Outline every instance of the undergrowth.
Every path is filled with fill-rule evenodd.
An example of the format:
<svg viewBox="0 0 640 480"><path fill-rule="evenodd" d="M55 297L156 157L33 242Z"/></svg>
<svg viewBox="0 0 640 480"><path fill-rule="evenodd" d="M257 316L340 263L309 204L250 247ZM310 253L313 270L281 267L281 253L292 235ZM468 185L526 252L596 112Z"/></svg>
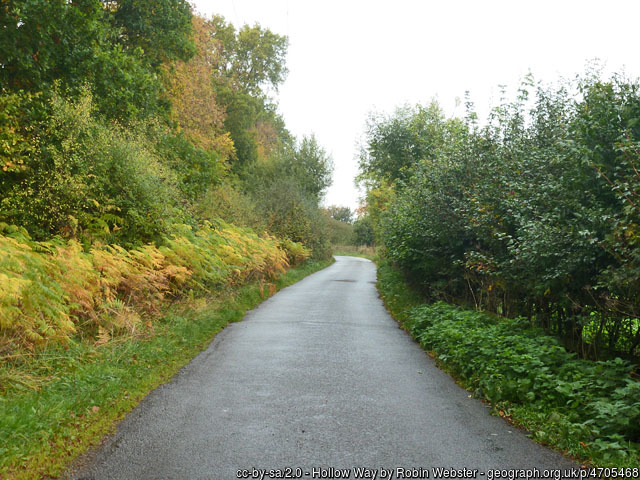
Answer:
<svg viewBox="0 0 640 480"><path fill-rule="evenodd" d="M595 362L582 359L567 351L555 338L547 335L523 319L508 319L480 312L466 310L444 303L424 304L416 293L411 291L401 273L382 261L379 267L379 288L387 306L401 324L441 366L477 397L485 399L492 404L494 412L531 432L536 441L561 450L567 454L601 467L638 467L640 462L640 383L634 375L632 364L622 359Z"/></svg>
<svg viewBox="0 0 640 480"><path fill-rule="evenodd" d="M219 220L214 223L207 223L196 230L186 225L174 225L172 234L157 245L147 244L128 250L116 245L94 245L87 249L74 240L33 241L25 229L0 223L0 362L19 351L36 351L50 344L66 344L74 333L89 336L102 343L123 333L134 334L145 326L149 329L166 302L188 294L206 294L228 286L237 286L251 280L269 283L289 266L305 260L311 254L308 249L294 242L280 241L267 235L260 237L248 229L242 229ZM0 391L4 388L0 377Z"/></svg>
<svg viewBox="0 0 640 480"><path fill-rule="evenodd" d="M99 442L101 437L113 429L114 424L133 408L154 388L170 379L176 372L209 344L214 335L231 322L241 320L245 312L276 291L328 265L330 261L308 262L275 277L268 291L258 279L244 286L227 286L210 295L198 298L188 296L173 305L153 321L152 328L143 329L132 335L121 335L101 344L88 336L70 336L65 344L51 342L36 353L24 354L3 362L0 368L4 389L0 397L0 478L17 479L33 479L60 475L77 456Z"/></svg>

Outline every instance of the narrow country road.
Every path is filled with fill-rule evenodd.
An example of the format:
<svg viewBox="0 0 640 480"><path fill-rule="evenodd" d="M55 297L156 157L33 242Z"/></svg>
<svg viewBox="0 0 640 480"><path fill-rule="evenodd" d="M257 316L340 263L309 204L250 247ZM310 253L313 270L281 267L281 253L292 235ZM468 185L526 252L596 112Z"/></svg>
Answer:
<svg viewBox="0 0 640 480"><path fill-rule="evenodd" d="M475 478L491 480L489 469L527 468L552 469L576 467L560 455L537 445L500 418L492 417L484 405L454 383L389 316L376 292L376 264L355 257L337 257L337 263L282 291L246 315L245 321L231 325L217 336L210 346L170 382L150 394L119 426L117 432L71 477L77 479L235 479L239 469L255 469L301 468L301 478L339 478L340 472L328 468L349 469L350 478L357 478L354 467L372 468L379 478L398 478L395 467L403 467L433 478L432 467L480 469ZM382 469L395 469L391 477L384 477Z"/></svg>

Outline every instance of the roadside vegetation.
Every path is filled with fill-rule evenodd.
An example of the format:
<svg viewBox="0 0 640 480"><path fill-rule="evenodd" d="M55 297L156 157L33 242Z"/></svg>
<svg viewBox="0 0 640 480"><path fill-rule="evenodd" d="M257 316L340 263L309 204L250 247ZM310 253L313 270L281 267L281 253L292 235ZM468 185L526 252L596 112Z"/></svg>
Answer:
<svg viewBox="0 0 640 480"><path fill-rule="evenodd" d="M169 380L201 351L207 348L213 337L229 323L241 320L246 312L277 291L330 264L330 260L307 262L280 275L267 285L253 281L243 286L226 286L205 296L184 298L172 304L153 321L152 327L121 334L107 341L95 341L91 338L74 336L64 345L50 343L47 347L31 355L22 354L19 358L4 362L0 369L3 387L0 397L0 472L1 478L24 479L55 478L63 472L75 458L92 446L98 445L102 436L113 431L115 423L125 417L150 391Z"/></svg>
<svg viewBox="0 0 640 480"><path fill-rule="evenodd" d="M640 346L640 275L637 244L640 221L640 153L640 103L639 84L618 74L607 80L592 72L580 78L545 86L527 75L512 101L506 95L482 123L467 97L465 117L447 118L437 104L406 106L389 115L371 115L361 158L359 180L367 192L362 218L370 224L374 241L385 260L381 268L380 289L391 311L425 348L466 387L493 404L496 412L531 430L535 439L602 466L638 466L640 462L640 406L638 402ZM411 300L404 298L407 281L413 288Z"/></svg>
<svg viewBox="0 0 640 480"><path fill-rule="evenodd" d="M639 468L640 462L640 444L637 440L640 421L640 385L632 363L619 358L605 361L585 360L568 351L556 337L548 335L523 318L509 319L484 312L464 308L444 302L424 303L424 298L407 280L402 272L384 260L378 263L378 287L388 309L399 322L438 364L476 397L490 402L493 413L530 432L533 439L586 463L601 467Z"/></svg>
<svg viewBox="0 0 640 480"><path fill-rule="evenodd" d="M325 214L328 218L327 228L334 255L343 255L360 256L371 259L375 258L377 254L377 250L374 244L373 232L367 216L359 209L354 212L349 207L332 205L324 209Z"/></svg>
<svg viewBox="0 0 640 480"><path fill-rule="evenodd" d="M287 38L257 25L234 26L220 16L204 17L194 14L186 0L157 0L149 4L131 0L106 1L18 0L0 4L0 317L0 477L33 478L57 474L67 461L109 429L110 425L202 348L224 325L292 279L326 264L332 253L328 218L319 206L332 177L332 161L313 136L293 137L278 112L274 96L286 76Z"/></svg>

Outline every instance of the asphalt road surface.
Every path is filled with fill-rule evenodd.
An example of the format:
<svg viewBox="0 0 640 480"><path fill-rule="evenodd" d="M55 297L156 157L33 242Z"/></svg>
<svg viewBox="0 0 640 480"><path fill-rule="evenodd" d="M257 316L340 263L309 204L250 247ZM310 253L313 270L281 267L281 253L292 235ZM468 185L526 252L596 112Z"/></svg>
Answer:
<svg viewBox="0 0 640 480"><path fill-rule="evenodd" d="M280 474L291 473L290 478L435 478L435 468L465 469L470 478L491 480L495 469L563 469L577 466L559 454L539 446L502 419L490 415L487 407L456 385L389 316L376 292L376 264L356 257L337 257L337 263L276 294L246 315L244 321L230 325L216 337L212 344L167 384L152 392L119 426L117 432L83 462L82 470L67 475L77 479L217 479L252 478L276 478ZM261 469L288 469L292 471L275 471L263 476ZM370 468L368 474L355 468Z"/></svg>

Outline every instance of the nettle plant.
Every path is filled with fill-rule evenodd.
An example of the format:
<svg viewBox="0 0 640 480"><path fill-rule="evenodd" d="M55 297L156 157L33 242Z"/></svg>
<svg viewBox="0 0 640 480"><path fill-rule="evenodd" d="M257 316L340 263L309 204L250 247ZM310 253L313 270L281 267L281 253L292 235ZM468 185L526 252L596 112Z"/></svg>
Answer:
<svg viewBox="0 0 640 480"><path fill-rule="evenodd" d="M588 450L602 462L633 462L640 453L640 405L637 401L640 390L640 383L631 376L633 364L621 359L594 362L582 359L567 351L556 338L546 335L538 328L532 328L526 318L506 319L474 311L464 310L441 302L411 309L405 324L414 337L474 393L489 400L498 412L515 412L517 421L525 424L534 419L529 425L539 440L582 454Z"/></svg>

